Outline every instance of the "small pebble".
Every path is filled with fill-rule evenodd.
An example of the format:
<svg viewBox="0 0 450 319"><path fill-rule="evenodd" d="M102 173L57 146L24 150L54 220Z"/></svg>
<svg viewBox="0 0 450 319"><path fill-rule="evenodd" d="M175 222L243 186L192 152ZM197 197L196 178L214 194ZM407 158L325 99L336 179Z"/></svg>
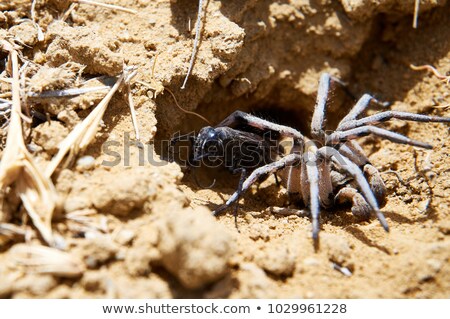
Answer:
<svg viewBox="0 0 450 319"><path fill-rule="evenodd" d="M87 155L79 158L76 163L76 169L81 172L89 170L94 168L95 164L95 158L91 156Z"/></svg>

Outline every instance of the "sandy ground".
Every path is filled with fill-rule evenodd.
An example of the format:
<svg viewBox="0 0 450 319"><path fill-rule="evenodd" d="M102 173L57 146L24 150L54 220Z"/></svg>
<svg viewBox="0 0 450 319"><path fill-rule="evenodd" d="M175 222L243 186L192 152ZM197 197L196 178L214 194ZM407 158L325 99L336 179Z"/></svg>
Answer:
<svg viewBox="0 0 450 319"><path fill-rule="evenodd" d="M131 86L143 148L138 148L125 92L116 94L108 107L95 140L83 154L83 159L52 176L63 208L53 219L53 231L64 239L65 253L44 250L32 255L27 249L44 245L15 194L13 185L3 190L0 221L0 296L16 298L88 298L92 297L137 298L205 297L215 298L450 298L450 153L448 125L393 121L384 125L409 137L434 144L433 150L427 151L370 137L359 139L374 166L379 169L388 189L387 203L382 209L392 230L386 234L375 217L368 221L357 220L345 206L322 214L320 250L314 252L311 236L311 223L308 217L273 215L269 208L286 206L287 193L270 178L241 199L237 232L231 212L214 219L210 212L230 196L238 185L236 177L217 169L198 170L198 184L190 172L160 160L166 140L174 133L198 130L206 124L196 117L180 111L166 88L170 89L185 109L197 112L216 124L234 110L250 111L306 131L309 126L319 75L325 71L343 79L356 97L369 92L380 100L392 102L391 109L450 117L447 107L450 102L449 85L426 71L413 71L409 65L434 65L443 75L450 70L450 5L444 0L421 0L418 29L412 29L413 0L367 0L207 1L197 59L185 90L180 90L191 54L198 3L190 0L110 0L115 4L138 11L134 14L81 4L64 17L70 1L37 0L36 19L45 36L39 42L37 30L30 20L30 1L14 0L0 3L0 39L14 39L22 46L23 60L32 61L22 84L23 91L38 93L81 86L85 79L120 74L123 64L139 67ZM58 149L58 144L106 94L102 91L64 99L27 99L30 109L44 115L27 128L26 141L39 166L44 168ZM330 125L336 122L353 105L336 90L331 98ZM5 231L5 225L17 225L25 232L14 235ZM0 81L0 94L6 98L11 89L8 83ZM0 51L0 71L4 71L7 54ZM120 161L112 166L113 152L120 155ZM212 189L199 187L216 179ZM7 131L2 130L3 149ZM99 85L98 79L85 85Z"/></svg>

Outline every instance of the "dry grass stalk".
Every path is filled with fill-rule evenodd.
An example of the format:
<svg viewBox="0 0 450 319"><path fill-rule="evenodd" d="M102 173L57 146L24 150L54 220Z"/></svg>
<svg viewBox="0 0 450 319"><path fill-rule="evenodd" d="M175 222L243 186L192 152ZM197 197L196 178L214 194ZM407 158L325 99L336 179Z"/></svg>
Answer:
<svg viewBox="0 0 450 319"><path fill-rule="evenodd" d="M426 65L416 66L411 64L410 67L412 70L419 71L426 70L432 72L434 76L446 83L448 86L450 83L450 75L444 75L440 73L437 69L430 65Z"/></svg>
<svg viewBox="0 0 450 319"><path fill-rule="evenodd" d="M0 223L0 247L8 243L12 240L16 239L20 239L22 240L29 236L29 229L21 227L18 226L13 224L7 223Z"/></svg>
<svg viewBox="0 0 450 319"><path fill-rule="evenodd" d="M41 42L45 39L44 34L38 23L36 21L35 9L36 5L36 0L33 0L31 6L31 16L32 22L35 27L37 31L38 36L37 37L39 42Z"/></svg>
<svg viewBox="0 0 450 319"><path fill-rule="evenodd" d="M138 83L152 90L155 90L155 93L159 93L164 91L165 89L171 95L174 100L175 104L179 110L180 109L184 113L193 115L201 119L207 123L208 125L212 125L210 121L209 121L203 116L195 112L184 109L178 102L173 92L169 89L162 86L161 87L161 91L159 91L160 89L156 89L154 85L141 81L136 81L136 83Z"/></svg>
<svg viewBox="0 0 450 319"><path fill-rule="evenodd" d="M129 85L127 85L127 90L128 102L132 119L133 126L135 131L135 137L138 142L140 139L139 125L138 124L136 113L132 96L131 91L131 89Z"/></svg>
<svg viewBox="0 0 450 319"><path fill-rule="evenodd" d="M415 28L416 29L418 25L419 7L420 7L420 0L415 0L414 11L413 24L413 28Z"/></svg>
<svg viewBox="0 0 450 319"><path fill-rule="evenodd" d="M196 116L204 121L209 125L212 125L210 121L208 120L203 116L195 112L187 110L181 107L178 102L174 94L170 89L166 88L165 88L171 95L174 100L177 107L183 112L187 114L190 114Z"/></svg>
<svg viewBox="0 0 450 319"><path fill-rule="evenodd" d="M85 233L108 233L108 229L107 220L105 216L97 216L97 211L93 209L81 209L83 210L74 211L66 215L65 218L69 221L68 226L70 230Z"/></svg>
<svg viewBox="0 0 450 319"><path fill-rule="evenodd" d="M137 11L123 7L115 5L107 4L100 2L89 0L74 0L71 2L75 3L84 4L93 5L110 9L121 11L133 14L137 14Z"/></svg>
<svg viewBox="0 0 450 319"><path fill-rule="evenodd" d="M123 82L128 82L135 73L134 68L124 68L124 71L115 84L108 93L83 121L76 126L74 128L66 138L60 143L58 152L47 167L45 173L48 178L50 178L63 159L67 156L64 166L68 166L77 154L86 148L94 138L104 113L112 97L119 88Z"/></svg>
<svg viewBox="0 0 450 319"><path fill-rule="evenodd" d="M15 185L15 189L33 223L40 233L43 238L49 245L53 246L57 245L51 229L51 223L54 211L56 207L58 197L54 186L51 180L43 175L25 146L23 135L20 94L19 74L18 63L18 54L15 48L4 40L1 44L4 50L9 51L9 59L11 62L12 74L13 78L12 85L12 100L11 113L6 144L0 164L0 189L3 190L8 186Z"/></svg>
<svg viewBox="0 0 450 319"><path fill-rule="evenodd" d="M45 91L40 93L29 92L27 95L28 97L37 98L51 98L68 97L75 96L92 92L112 89L108 86L99 86L95 87L75 88L60 90Z"/></svg>
<svg viewBox="0 0 450 319"><path fill-rule="evenodd" d="M26 236L27 229L18 226L13 224L7 223L0 223L0 235L11 237L19 236L24 237Z"/></svg>
<svg viewBox="0 0 450 319"><path fill-rule="evenodd" d="M24 267L24 270L28 272L33 272L43 274L50 274L59 277L65 277L72 278L81 276L85 269L85 267L81 260L70 254L50 247L22 244L16 244L10 251L10 255L15 267Z"/></svg>
<svg viewBox="0 0 450 319"><path fill-rule="evenodd" d="M198 14L197 15L196 30L194 42L194 46L192 51L190 60L187 74L181 87L183 90L186 86L188 78L192 70L194 63L197 51L198 44L200 35L200 30L201 22L203 15L203 0L199 0Z"/></svg>

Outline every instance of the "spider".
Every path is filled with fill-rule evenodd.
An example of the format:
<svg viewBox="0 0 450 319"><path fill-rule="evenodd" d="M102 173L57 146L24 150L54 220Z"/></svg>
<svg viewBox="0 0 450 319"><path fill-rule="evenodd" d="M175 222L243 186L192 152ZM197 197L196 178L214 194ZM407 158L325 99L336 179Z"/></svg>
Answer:
<svg viewBox="0 0 450 319"><path fill-rule="evenodd" d="M374 213L385 230L389 231L388 225L379 205L385 204L386 188L378 170L372 165L355 139L370 134L401 144L406 144L427 149L433 148L430 144L414 140L402 135L374 125L394 118L419 122L450 122L450 118L417 114L397 111L386 111L360 118L361 114L373 103L382 104L368 94L364 94L331 133L324 130L328 93L333 82L342 83L337 79L324 72L320 79L316 103L312 118L310 139L294 128L271 122L241 111L235 111L215 127L208 126L201 129L196 137L191 137L192 147L191 164L196 164L201 160L226 166L233 173L241 173L238 188L225 203L217 208L212 214L217 215L236 203L235 217L239 199L253 184L266 178L272 174L278 174L291 197L301 201L309 208L312 220L312 237L315 244L319 241L319 225L320 207L327 208L349 201L352 205L351 211L354 215L367 218ZM280 142L285 137L292 141L290 151L283 153L284 148ZM179 138L173 138L172 143L176 142Z"/></svg>

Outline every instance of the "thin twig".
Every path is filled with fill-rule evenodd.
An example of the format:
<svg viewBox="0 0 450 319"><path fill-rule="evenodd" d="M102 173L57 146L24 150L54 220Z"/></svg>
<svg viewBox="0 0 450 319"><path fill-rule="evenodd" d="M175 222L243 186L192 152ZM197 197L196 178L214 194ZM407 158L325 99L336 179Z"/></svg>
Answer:
<svg viewBox="0 0 450 319"><path fill-rule="evenodd" d="M441 74L437 69L430 65L426 65L416 66L411 64L410 67L412 70L419 71L425 70L430 71L439 79L445 81L446 81L447 84L450 84L450 76L446 76Z"/></svg>
<svg viewBox="0 0 450 319"><path fill-rule="evenodd" d="M430 163L426 163L426 165L423 169L419 169L418 160L418 153L414 148L413 152L415 169L419 176L420 176L424 179L428 189L428 198L423 209L418 209L419 212L423 214L427 213L432 203L434 196L434 192L432 187L430 183L430 180L426 174L426 172L432 171L431 170L432 166L431 161ZM425 162L429 161L429 157L431 153L428 153Z"/></svg>
<svg viewBox="0 0 450 319"><path fill-rule="evenodd" d="M380 174L394 174L397 178L398 180L403 186L408 187L410 186L409 183L405 182L398 172L394 170L390 169L385 171L380 172Z"/></svg>
<svg viewBox="0 0 450 319"><path fill-rule="evenodd" d="M174 94L170 89L163 87L163 89L169 92L172 96L174 100L176 105L182 112L196 116L204 121L209 125L212 125L211 122L201 115L195 112L191 111L189 111L180 106ZM138 83L150 89L154 90L154 87L153 87L149 84L145 82L137 80L136 83Z"/></svg>
<svg viewBox="0 0 450 319"><path fill-rule="evenodd" d="M416 29L417 29L418 23L419 10L420 4L420 0L415 0L414 12L413 23L413 28Z"/></svg>
<svg viewBox="0 0 450 319"><path fill-rule="evenodd" d="M196 32L194 41L194 45L191 56L189 64L188 72L187 73L183 83L181 87L181 89L185 89L187 81L190 74L192 70L197 51L198 41L199 43L200 31L201 22L203 15L203 0L199 0L198 14L197 18L196 27Z"/></svg>
<svg viewBox="0 0 450 319"><path fill-rule="evenodd" d="M98 86L96 87L76 88L60 90L45 91L37 93L38 92L30 92L26 95L29 97L36 98L59 98L71 96L75 96L87 93L104 90L108 90L112 88L109 86Z"/></svg>
<svg viewBox="0 0 450 319"><path fill-rule="evenodd" d="M138 83L150 89L155 91L154 97L156 98L157 94L158 94L166 90L171 94L174 100L177 107L183 112L187 114L190 114L198 117L204 121L209 125L212 125L206 118L199 114L195 112L189 111L181 107L178 102L173 92L169 89L165 87L160 83L156 81L154 75L156 66L156 62L159 55L158 53L155 57L152 67L152 71L151 78L152 84L149 84L145 82L137 80L136 83Z"/></svg>
<svg viewBox="0 0 450 319"><path fill-rule="evenodd" d="M78 4L74 3L73 2L63 15L61 19L61 21L65 22L74 9L76 8Z"/></svg>
<svg viewBox="0 0 450 319"><path fill-rule="evenodd" d="M334 262L332 262L332 268L340 272L344 275L348 277L352 276L352 272L346 267L341 266Z"/></svg>
<svg viewBox="0 0 450 319"><path fill-rule="evenodd" d="M212 125L206 118L199 114L195 112L191 111L189 111L181 107L178 102L174 94L170 89L166 88L163 88L166 90L171 94L174 100L176 105L179 109L185 113L189 114L194 115L205 121L208 125Z"/></svg>
<svg viewBox="0 0 450 319"><path fill-rule="evenodd" d="M33 0L31 6L31 16L32 22L35 27L37 30L38 35L37 37L39 42L43 41L44 39L44 34L38 23L36 22L35 11L36 4L37 0Z"/></svg>
<svg viewBox="0 0 450 319"><path fill-rule="evenodd" d="M0 234L3 235L10 237L19 236L21 236L25 237L26 233L27 230L23 228L13 224L5 223L0 223Z"/></svg>
<svg viewBox="0 0 450 319"><path fill-rule="evenodd" d="M438 109L446 109L450 107L450 103L446 103L448 104L440 105L432 106L433 108Z"/></svg>
<svg viewBox="0 0 450 319"><path fill-rule="evenodd" d="M129 81L126 81L126 91L127 89L128 102L130 110L132 121L133 126L135 131L135 137L137 141L140 141L140 137L139 126L134 105L133 99L131 91L131 86ZM135 72L130 78L135 76L134 75L136 74L136 70Z"/></svg>
<svg viewBox="0 0 450 319"><path fill-rule="evenodd" d="M284 216L296 216L303 217L308 216L310 215L309 211L302 209L298 209L283 207L270 207L265 210L266 212L277 215Z"/></svg>
<svg viewBox="0 0 450 319"><path fill-rule="evenodd" d="M120 6L109 4L107 4L91 0L73 0L74 3L85 4L98 6L110 9L121 11L133 14L137 14L137 11Z"/></svg>

